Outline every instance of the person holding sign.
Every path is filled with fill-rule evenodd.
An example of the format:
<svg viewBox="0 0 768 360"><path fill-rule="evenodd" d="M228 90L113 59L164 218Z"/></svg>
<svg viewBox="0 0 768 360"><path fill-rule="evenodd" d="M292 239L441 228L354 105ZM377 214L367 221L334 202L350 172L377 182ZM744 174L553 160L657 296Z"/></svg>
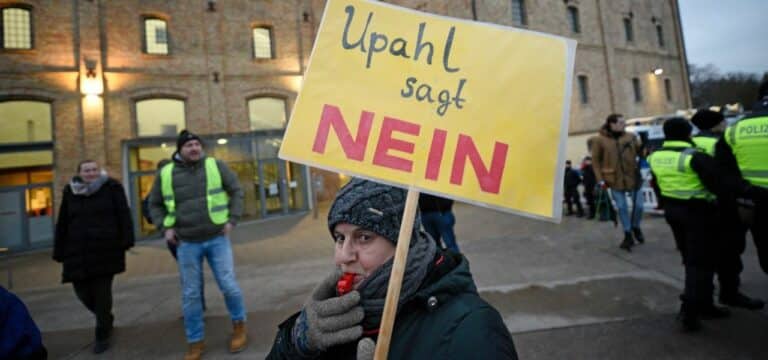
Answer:
<svg viewBox="0 0 768 360"><path fill-rule="evenodd" d="M335 270L319 284L301 310L280 324L276 338L267 359L372 359L381 320L406 198L405 190L361 179L354 179L340 190L329 212L328 226L335 243ZM413 230L388 357L395 359L451 358L456 359L518 359L513 341L497 310L479 297L466 258L460 254L439 249L427 233L418 231L420 222L417 214Z"/></svg>

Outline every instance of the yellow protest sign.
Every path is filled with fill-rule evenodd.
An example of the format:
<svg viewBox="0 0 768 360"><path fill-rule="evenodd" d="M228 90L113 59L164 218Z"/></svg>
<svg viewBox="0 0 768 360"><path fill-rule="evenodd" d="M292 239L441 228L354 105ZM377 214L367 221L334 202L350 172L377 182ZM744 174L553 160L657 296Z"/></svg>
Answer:
<svg viewBox="0 0 768 360"><path fill-rule="evenodd" d="M327 4L307 72L280 150L281 158L479 204L536 217L559 219L561 207L563 162L575 45L574 40L523 30L427 14L382 3L359 0L330 0Z"/></svg>

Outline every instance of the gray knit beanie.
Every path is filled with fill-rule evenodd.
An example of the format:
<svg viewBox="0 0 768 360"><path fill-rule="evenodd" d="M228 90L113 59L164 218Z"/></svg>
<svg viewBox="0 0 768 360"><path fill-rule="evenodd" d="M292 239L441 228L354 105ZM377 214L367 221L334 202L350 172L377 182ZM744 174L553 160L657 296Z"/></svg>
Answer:
<svg viewBox="0 0 768 360"><path fill-rule="evenodd" d="M339 190L329 212L328 219L329 230L333 236L334 227L340 223L348 223L374 232L395 243L397 242L406 200L407 191L402 189L362 179L355 178ZM417 235L420 228L420 218L417 210L413 231L413 239Z"/></svg>

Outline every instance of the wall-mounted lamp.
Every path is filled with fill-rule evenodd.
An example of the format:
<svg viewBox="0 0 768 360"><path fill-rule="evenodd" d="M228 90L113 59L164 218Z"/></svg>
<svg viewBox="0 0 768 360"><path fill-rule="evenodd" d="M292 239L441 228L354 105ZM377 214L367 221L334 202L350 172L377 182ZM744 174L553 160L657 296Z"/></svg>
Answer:
<svg viewBox="0 0 768 360"><path fill-rule="evenodd" d="M225 138L221 138L217 139L217 144L222 145L224 145L228 143L228 140Z"/></svg>
<svg viewBox="0 0 768 360"><path fill-rule="evenodd" d="M98 63L97 60L86 58L84 60L85 72L85 76L81 80L81 91L84 95L91 96L91 97L101 95L103 92L103 85L100 78L97 75L97 67Z"/></svg>
<svg viewBox="0 0 768 360"><path fill-rule="evenodd" d="M93 59L86 58L84 61L86 70L86 78L95 78L96 76L96 71L97 61Z"/></svg>
<svg viewBox="0 0 768 360"><path fill-rule="evenodd" d="M651 71L654 75L658 76L662 75L664 71L663 69L659 67L656 67L651 70Z"/></svg>

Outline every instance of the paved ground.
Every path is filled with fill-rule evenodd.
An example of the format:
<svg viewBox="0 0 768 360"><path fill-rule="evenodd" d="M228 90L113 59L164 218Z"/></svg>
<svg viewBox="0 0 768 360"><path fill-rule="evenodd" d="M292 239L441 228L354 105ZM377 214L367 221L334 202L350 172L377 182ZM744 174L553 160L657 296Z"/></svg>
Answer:
<svg viewBox="0 0 768 360"><path fill-rule="evenodd" d="M681 334L674 321L682 279L682 268L669 231L661 218L649 216L643 222L648 241L630 254L617 250L620 232L610 224L567 217L560 226L466 205L457 205L457 233L462 251L466 254L482 296L498 308L512 333L521 359L768 359L768 312L735 311L729 319L707 322L704 332L696 335ZM229 327L223 300L208 272L206 292L209 308L206 317L207 359L263 358L272 343L277 323L296 310L311 289L331 268L332 245L321 214L319 221L308 215L238 226L234 238L238 276L249 312L249 326L252 343L247 351L233 357L224 351ZM174 262L160 240L141 243L128 254L128 271L116 278L114 289L117 330L113 347L104 359L179 359L185 348L180 310L179 281ZM26 303L43 333L53 359L90 359L93 318L78 302L70 286L59 284L60 266L52 262L47 251L3 260L0 268L14 266L15 291ZM768 300L768 277L759 270L751 243L744 257L743 291Z"/></svg>

